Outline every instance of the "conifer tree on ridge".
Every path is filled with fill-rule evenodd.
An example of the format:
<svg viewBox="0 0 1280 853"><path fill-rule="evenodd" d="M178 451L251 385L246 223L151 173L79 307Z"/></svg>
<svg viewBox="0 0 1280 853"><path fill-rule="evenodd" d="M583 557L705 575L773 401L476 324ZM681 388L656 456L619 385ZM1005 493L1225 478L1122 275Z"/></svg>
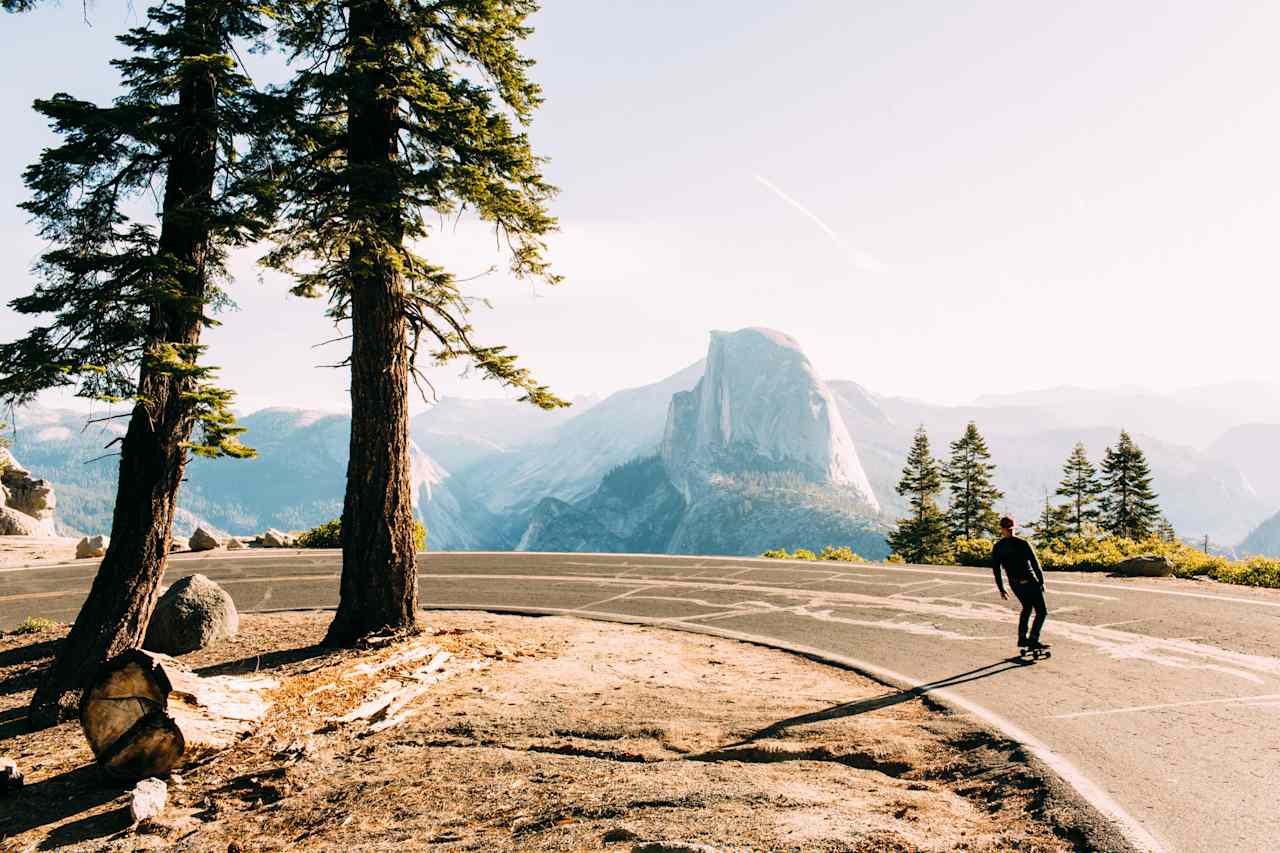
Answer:
<svg viewBox="0 0 1280 853"><path fill-rule="evenodd" d="M951 545L948 535L946 518L938 507L936 499L941 492L943 483L940 468L931 453L928 436L922 425L915 434L897 491L901 495L910 499L910 516L899 521L897 528L889 535L888 540L892 552L908 562L925 564L944 562L951 557Z"/></svg>
<svg viewBox="0 0 1280 853"><path fill-rule="evenodd" d="M1116 446L1107 448L1101 468L1104 493L1100 499L1101 527L1111 535L1136 540L1144 539L1152 535L1161 516L1156 494L1151 487L1152 476L1145 455L1123 429Z"/></svg>
<svg viewBox="0 0 1280 853"><path fill-rule="evenodd" d="M1077 443L1063 466L1063 477L1056 491L1056 495L1068 499L1063 507L1069 532L1076 536L1084 536L1089 527L1099 522L1101 515L1096 503L1102 492L1096 469L1090 461L1083 443Z"/></svg>
<svg viewBox="0 0 1280 853"><path fill-rule="evenodd" d="M947 515L951 536L957 538L976 538L997 533L999 517L994 508L995 503L1003 497L1003 493L992 484L991 478L996 466L990 463L991 455L975 424L971 420L960 438L950 444L951 456L941 473L950 490L950 502Z"/></svg>

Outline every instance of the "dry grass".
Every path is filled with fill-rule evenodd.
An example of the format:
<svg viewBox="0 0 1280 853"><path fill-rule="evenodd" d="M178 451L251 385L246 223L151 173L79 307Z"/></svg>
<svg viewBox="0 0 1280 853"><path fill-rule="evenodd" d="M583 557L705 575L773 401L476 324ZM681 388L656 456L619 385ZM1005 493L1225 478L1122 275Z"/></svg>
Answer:
<svg viewBox="0 0 1280 853"><path fill-rule="evenodd" d="M130 828L123 791L100 778L75 723L35 734L22 733L20 710L52 645L49 636L0 638L0 752L18 759L29 785L16 799L0 805L0 850L371 850L522 851L631 850L638 840L680 840L736 849L826 851L1072 850L1081 846L1017 749L928 704L850 673L745 644L659 630L554 618L537 619L468 613L424 613L433 631L421 640L452 652L455 663L488 662L430 687L405 723L371 735L364 720L342 725L331 721L364 701L388 678L404 682L416 661L367 672L411 648L404 644L368 651L327 652L316 648L329 614L245 615L239 637L184 659L207 674L264 671L281 680L272 711L256 734L170 780L171 805L160 822Z"/></svg>

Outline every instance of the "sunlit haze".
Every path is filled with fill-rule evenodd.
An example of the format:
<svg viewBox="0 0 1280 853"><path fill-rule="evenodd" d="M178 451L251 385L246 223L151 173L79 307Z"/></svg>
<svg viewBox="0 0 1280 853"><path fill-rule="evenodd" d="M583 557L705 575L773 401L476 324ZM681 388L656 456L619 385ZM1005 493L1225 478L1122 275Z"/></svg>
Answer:
<svg viewBox="0 0 1280 853"><path fill-rule="evenodd" d="M856 380L879 392L957 403L981 394L1069 384L1093 387L1135 385L1164 390L1235 379L1280 380L1275 354L1277 232L1280 227L1279 5L1260 3L807 3L557 0L538 15L531 47L546 99L531 132L560 195L553 205L562 227L550 244L563 284L553 289L510 280L490 232L474 222L444 222L422 251L464 277L494 271L467 286L493 303L473 315L479 340L506 344L563 396L606 392L656 380L703 356L709 331L763 324L797 337L824 377ZM15 204L25 196L19 173L53 137L27 105L58 90L105 100L117 82L101 61L111 34L138 21L142 5L99 0L83 14L79 2L5 18L0 36L1 109L9 124L1 137L0 294L6 301L27 291L39 242ZM258 277L253 252L236 257L233 293L241 308L208 336L211 357L248 410L271 404L333 409L346 406L344 373L317 366L342 359L345 342L312 348L339 335L323 317L323 303L294 299L280 276ZM452 369L430 377L443 395L498 396L500 387L457 378ZM0 311L0 336L12 340L27 323L7 308Z"/></svg>

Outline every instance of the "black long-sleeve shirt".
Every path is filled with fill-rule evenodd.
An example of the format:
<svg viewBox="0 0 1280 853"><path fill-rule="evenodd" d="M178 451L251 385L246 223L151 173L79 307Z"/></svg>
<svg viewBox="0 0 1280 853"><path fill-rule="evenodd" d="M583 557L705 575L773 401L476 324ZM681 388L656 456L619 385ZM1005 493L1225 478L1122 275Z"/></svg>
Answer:
<svg viewBox="0 0 1280 853"><path fill-rule="evenodd" d="M1043 585L1044 581L1042 569L1034 549L1030 543L1023 539L1015 536L1007 536L998 540L993 547L991 564L998 589L1003 593L1004 587L1001 571L1002 566L1009 577L1010 583L1017 585L1031 583Z"/></svg>

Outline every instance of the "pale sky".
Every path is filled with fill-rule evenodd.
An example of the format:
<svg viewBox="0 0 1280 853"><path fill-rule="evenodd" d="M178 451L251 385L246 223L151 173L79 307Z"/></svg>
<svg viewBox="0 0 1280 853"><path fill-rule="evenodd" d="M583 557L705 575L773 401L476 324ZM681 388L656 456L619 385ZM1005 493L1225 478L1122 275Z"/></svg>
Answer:
<svg viewBox="0 0 1280 853"><path fill-rule="evenodd" d="M1234 379L1280 380L1274 349L1279 302L1275 245L1280 244L1280 50L1280 4L1260 2L792 2L737 0L548 0L529 48L547 97L531 135L561 193L553 208L563 224L551 251L564 285L537 289L495 273L472 286L496 306L474 316L479 339L507 344L564 396L604 392L657 380L703 355L709 330L768 325L798 337L823 376L858 381L877 391L943 402L964 402L978 395L1065 384L1168 389ZM22 197L21 170L51 138L28 104L57 90L103 99L114 93L110 35L137 20L142 1L96 0L85 26L78 0L4 21L0 27L0 104L7 127L0 139L0 295L5 301L29 289L29 265L40 248L14 204ZM322 318L323 304L294 300L278 277L258 281L252 252L237 260L233 294L243 308L208 336L211 356L248 410L271 404L332 409L345 407L345 376L314 366L341 358L340 345L311 349L335 334ZM482 228L443 228L422 250L467 277L501 262ZM499 396L499 387L435 375L445 394ZM0 308L0 337L20 334L24 320Z"/></svg>

